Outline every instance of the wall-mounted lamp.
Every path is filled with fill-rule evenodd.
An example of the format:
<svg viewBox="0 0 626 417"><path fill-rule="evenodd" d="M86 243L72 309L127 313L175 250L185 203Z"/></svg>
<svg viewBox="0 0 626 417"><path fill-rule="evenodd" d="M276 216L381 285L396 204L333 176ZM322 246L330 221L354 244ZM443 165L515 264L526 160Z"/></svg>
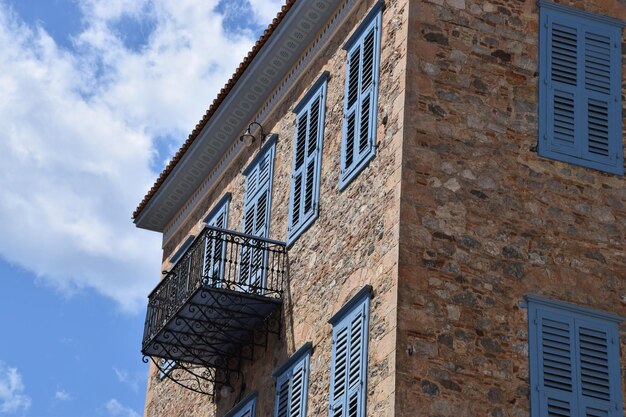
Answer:
<svg viewBox="0 0 626 417"><path fill-rule="evenodd" d="M259 122L253 121L255 122L250 123L244 134L239 137L240 141L248 140L252 144L258 138L250 132L253 126L259 126L259 148L260 148L268 135L264 131L263 127Z"/></svg>

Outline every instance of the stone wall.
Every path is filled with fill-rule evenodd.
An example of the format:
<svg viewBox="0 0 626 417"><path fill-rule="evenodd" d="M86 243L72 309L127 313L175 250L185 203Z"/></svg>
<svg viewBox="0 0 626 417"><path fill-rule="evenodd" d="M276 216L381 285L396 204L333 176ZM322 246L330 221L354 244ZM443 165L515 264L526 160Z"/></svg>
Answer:
<svg viewBox="0 0 626 417"><path fill-rule="evenodd" d="M535 0L410 0L405 126L402 165L399 277L396 415L413 417L426 416L529 416L528 326L525 309L520 306L525 293L541 295L626 316L626 190L624 178L540 157L530 149L537 143L537 85L538 11ZM626 18L626 2L614 0L561 1L590 12ZM621 328L622 375L626 348L626 327Z"/></svg>
<svg viewBox="0 0 626 417"><path fill-rule="evenodd" d="M275 390L271 372L307 341L313 342L308 399L308 416L325 416L328 412L329 383L332 327L326 321L365 285L370 283L374 288L370 313L367 405L369 415L394 416L395 398L396 297L402 132L403 123L408 9L402 0L386 1L383 17L376 156L346 189L339 191L340 149L346 62L346 53L342 48L346 39L357 27L376 1L357 2L352 13L297 86L289 99L275 109L264 126L267 130L278 134L274 171L270 229L270 238L286 241L295 118L291 110L323 71L329 70L323 147L319 217L299 238L289 250L289 281L283 309L284 329L280 339L272 338L267 350L257 348L254 361L244 366L244 379L236 382L235 391L220 390L214 405L205 397L186 392L167 380L160 382L151 372L145 416L223 415L252 390L258 390L257 416L265 417L273 414ZM258 148L256 144L246 150L224 175L207 200L190 217L164 249L164 269L168 266L166 260L187 235L196 233L202 228L202 219L225 192L232 192L229 217L229 229L241 230L245 178L240 172L255 155Z"/></svg>

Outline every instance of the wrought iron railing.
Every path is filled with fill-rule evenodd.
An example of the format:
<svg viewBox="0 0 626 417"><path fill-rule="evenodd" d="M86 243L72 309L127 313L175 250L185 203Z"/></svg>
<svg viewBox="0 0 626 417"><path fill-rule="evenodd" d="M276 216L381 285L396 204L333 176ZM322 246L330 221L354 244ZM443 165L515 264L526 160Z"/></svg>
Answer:
<svg viewBox="0 0 626 417"><path fill-rule="evenodd" d="M148 306L143 339L143 347L149 344L151 340L184 305L199 288L232 291L270 298L282 298L287 266L287 252L285 243L269 239L249 235L229 230L206 226L149 296Z"/></svg>

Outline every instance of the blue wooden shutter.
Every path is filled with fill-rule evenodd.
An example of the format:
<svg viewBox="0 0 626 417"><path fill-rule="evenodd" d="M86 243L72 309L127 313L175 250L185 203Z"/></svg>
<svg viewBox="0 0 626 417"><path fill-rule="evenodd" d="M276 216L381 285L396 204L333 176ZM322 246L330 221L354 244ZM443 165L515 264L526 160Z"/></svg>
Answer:
<svg viewBox="0 0 626 417"><path fill-rule="evenodd" d="M379 2L371 11L353 37L347 43L347 67L345 87L343 130L341 157L340 189L344 188L375 154L377 98L379 71L381 6Z"/></svg>
<svg viewBox="0 0 626 417"><path fill-rule="evenodd" d="M225 259L225 251L224 238L223 234L215 231L210 231L207 236L205 242L203 278L211 285L219 285L223 278ZM228 207L229 199L223 199L210 215L205 220L207 225L218 228L227 229L228 225Z"/></svg>
<svg viewBox="0 0 626 417"><path fill-rule="evenodd" d="M619 352L617 348L615 327L601 321L589 319L577 319L576 324L576 338L578 363L577 365L580 376L580 400L581 415L590 417L611 416L617 416L622 413L618 410L617 398L621 396L621 388L619 388L620 374ZM621 405L621 398L618 399ZM619 393L615 390L619 389Z"/></svg>
<svg viewBox="0 0 626 417"><path fill-rule="evenodd" d="M223 416L225 417L255 417L256 411L256 401L258 393L254 391L243 399L230 411Z"/></svg>
<svg viewBox="0 0 626 417"><path fill-rule="evenodd" d="M586 309L533 296L526 296L529 300L529 317L531 324L529 335L530 368L532 388L531 395L532 417L623 417L621 392L620 367L617 323L622 319L609 314Z"/></svg>
<svg viewBox="0 0 626 417"><path fill-rule="evenodd" d="M574 321L569 317L540 310L537 314L537 321L539 341L539 383L541 416L556 416L571 417L578 416L576 405L576 370L574 366L575 351L574 340Z"/></svg>
<svg viewBox="0 0 626 417"><path fill-rule="evenodd" d="M540 132L539 151L540 155L613 173L623 174L623 149L621 129L621 33L619 28L584 16L580 13L573 13L571 8L552 6L556 8L542 8L540 46Z"/></svg>
<svg viewBox="0 0 626 417"><path fill-rule="evenodd" d="M297 237L317 216L318 212L322 146L326 88L326 81L329 74L324 72L303 99L307 101L296 106L296 131L294 143L293 169L289 209L288 244L294 241Z"/></svg>
<svg viewBox="0 0 626 417"><path fill-rule="evenodd" d="M330 410L329 417L361 417L365 415L365 397L367 362L369 298L365 298L360 302L338 323L333 327L333 339L331 371Z"/></svg>
<svg viewBox="0 0 626 417"><path fill-rule="evenodd" d="M346 324L342 323L334 329L333 344L331 366L331 374L330 417L344 417L345 413L347 392L346 387L347 383L348 361L349 330Z"/></svg>
<svg viewBox="0 0 626 417"><path fill-rule="evenodd" d="M275 410L275 417L290 417L289 412L290 412L289 403L290 381L289 375L285 374L277 380L277 394Z"/></svg>
<svg viewBox="0 0 626 417"><path fill-rule="evenodd" d="M277 379L276 388L276 399L274 417L305 417L306 413L308 382L308 372L310 360L311 344L307 343L286 362L274 375Z"/></svg>
<svg viewBox="0 0 626 417"><path fill-rule="evenodd" d="M243 212L243 233L264 238L268 238L269 228L271 198L272 178L274 155L274 142L271 138L272 142L267 144L253 163L247 170L246 187ZM249 243L259 247L242 246L240 256L240 265L239 282L243 291L261 292L265 284L265 269L267 253L259 242L250 239Z"/></svg>
<svg viewBox="0 0 626 417"><path fill-rule="evenodd" d="M296 366L293 371L291 381L291 386L289 410L289 417L305 417L305 411L307 383L307 372L308 374L307 366L308 360L304 360Z"/></svg>

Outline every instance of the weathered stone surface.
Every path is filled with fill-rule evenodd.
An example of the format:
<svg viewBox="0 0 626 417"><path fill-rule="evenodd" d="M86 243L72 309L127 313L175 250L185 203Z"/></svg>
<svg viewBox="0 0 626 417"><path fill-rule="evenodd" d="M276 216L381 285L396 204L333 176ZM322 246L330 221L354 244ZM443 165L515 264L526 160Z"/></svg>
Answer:
<svg viewBox="0 0 626 417"><path fill-rule="evenodd" d="M271 112L263 126L279 135L273 185L270 237L286 240L295 117L291 110L322 71L329 70L319 217L289 250L290 275L283 313L283 331L280 339L272 339L267 349L258 349L233 390L219 390L216 403L157 378L153 370L149 382L145 416L222 416L250 390L259 390L257 416L272 416L275 391L271 372L307 341L313 342L308 403L308 416L327 416L332 331L326 321L365 284L373 285L369 346L367 400L368 415L419 417L529 416L528 323L522 297L529 292L626 316L626 189L623 178L539 157L530 150L537 142L538 11L535 0L386 0L383 17L376 156L345 190L338 191L346 54L341 47L375 1L361 2L285 100ZM226 191L232 193L229 228L241 229L244 181L241 171L256 154L256 146L245 150L220 179L211 194L164 247L164 263L186 236L201 229L204 216ZM599 14L626 17L626 4L621 0L562 0L566 4ZM626 327L620 333L622 358L626 357Z"/></svg>

